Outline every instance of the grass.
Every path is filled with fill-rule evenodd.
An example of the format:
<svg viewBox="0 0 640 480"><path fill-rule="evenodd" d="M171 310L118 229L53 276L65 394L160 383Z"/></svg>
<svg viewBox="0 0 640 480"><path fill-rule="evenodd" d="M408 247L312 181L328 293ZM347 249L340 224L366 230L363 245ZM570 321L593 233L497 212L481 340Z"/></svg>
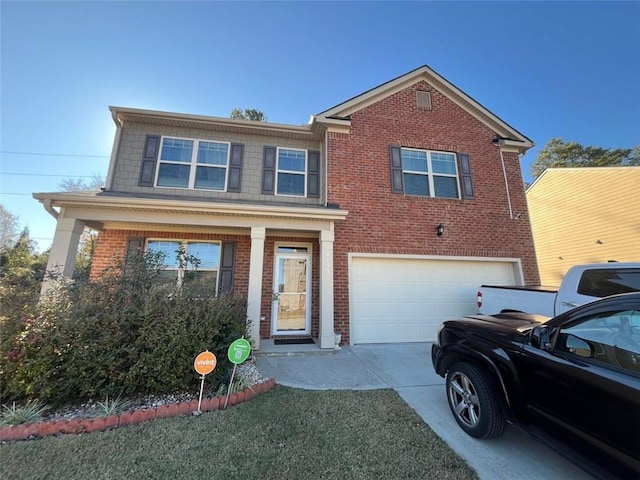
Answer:
<svg viewBox="0 0 640 480"><path fill-rule="evenodd" d="M285 479L477 479L477 474L441 440L393 390L355 391L309 391L277 386L273 390L250 401L223 411L208 412L198 417L181 417L159 420L106 432L45 438L40 440L0 445L0 479L124 479L233 479L238 478Z"/></svg>

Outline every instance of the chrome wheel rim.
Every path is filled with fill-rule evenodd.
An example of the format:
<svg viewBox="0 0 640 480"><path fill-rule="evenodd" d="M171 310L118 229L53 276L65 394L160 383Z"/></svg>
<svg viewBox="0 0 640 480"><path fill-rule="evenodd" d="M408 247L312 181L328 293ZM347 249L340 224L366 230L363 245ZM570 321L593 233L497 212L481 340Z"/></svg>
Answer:
<svg viewBox="0 0 640 480"><path fill-rule="evenodd" d="M480 418L480 408L478 396L475 387L469 378L461 372L456 372L452 374L449 384L448 395L450 404L457 418L465 425L469 427L474 427L478 425Z"/></svg>

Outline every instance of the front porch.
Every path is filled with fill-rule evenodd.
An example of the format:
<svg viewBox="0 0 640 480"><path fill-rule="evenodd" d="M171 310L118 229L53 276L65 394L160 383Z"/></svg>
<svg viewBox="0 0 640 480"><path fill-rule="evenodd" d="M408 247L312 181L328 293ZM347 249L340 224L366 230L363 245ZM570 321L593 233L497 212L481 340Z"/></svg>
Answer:
<svg viewBox="0 0 640 480"><path fill-rule="evenodd" d="M275 286L276 262L279 247L300 244L308 245L310 262L315 259L314 270L317 276L311 283L315 284L315 290L309 289L309 316L312 308L317 321L294 333L313 335L318 344L301 346L333 351L335 346L333 285L334 281L333 264L334 223L346 219L347 212L335 208L247 205L202 201L135 198L96 193L66 193L34 194L57 219L57 226L47 268L50 272L56 270L70 278L73 274L78 244L84 227L88 226L99 231L104 239L102 262L114 255L126 256L127 239L136 238L143 240L137 247L144 247L144 238L190 238L237 242L240 246L236 254L238 259L233 282L235 293L246 295L248 303L247 314L254 350L259 351L272 345L268 340L274 336L292 334L286 327L283 332L273 331L272 302L281 292ZM99 269L100 261L95 261L94 268ZM45 281L43 292L49 287Z"/></svg>

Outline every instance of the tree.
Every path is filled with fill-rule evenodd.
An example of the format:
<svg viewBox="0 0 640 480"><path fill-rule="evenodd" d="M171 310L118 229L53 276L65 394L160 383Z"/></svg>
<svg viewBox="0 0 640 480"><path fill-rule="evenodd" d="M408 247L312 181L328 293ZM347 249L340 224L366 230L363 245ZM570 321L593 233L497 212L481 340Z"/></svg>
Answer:
<svg viewBox="0 0 640 480"><path fill-rule="evenodd" d="M230 114L230 118L235 119L247 120L265 122L267 121L267 117L262 111L255 109L244 109L234 108Z"/></svg>
<svg viewBox="0 0 640 480"><path fill-rule="evenodd" d="M534 179L543 173L546 168L555 167L588 167L611 166L640 166L640 145L630 149L619 148L615 149L591 146L584 146L575 142L565 142L560 138L552 138L539 153L531 168L530 173Z"/></svg>
<svg viewBox="0 0 640 480"><path fill-rule="evenodd" d="M3 205L0 204L0 251L4 251L12 247L16 240L18 235L19 217L6 210Z"/></svg>
<svg viewBox="0 0 640 480"><path fill-rule="evenodd" d="M81 191L87 191L98 190L104 186L104 178L98 174L94 173L92 178L86 183L85 180L79 178L77 179L69 178L62 180L58 186L62 191L74 192Z"/></svg>

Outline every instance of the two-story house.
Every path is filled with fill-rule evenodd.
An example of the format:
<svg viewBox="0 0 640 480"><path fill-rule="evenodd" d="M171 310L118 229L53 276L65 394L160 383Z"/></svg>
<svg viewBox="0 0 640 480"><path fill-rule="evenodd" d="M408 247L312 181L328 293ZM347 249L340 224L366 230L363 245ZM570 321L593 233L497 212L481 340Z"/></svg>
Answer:
<svg viewBox="0 0 640 480"><path fill-rule="evenodd" d="M521 284L538 282L536 259L518 157L533 145L529 139L425 65L313 116L308 124L301 126L115 107L110 108L117 129L105 187L101 192L38 193L34 195L58 221L48 266L71 276L78 242L84 224L99 230L92 273L95 277L117 255L124 257L130 248L167 252L166 269L179 269L173 253L180 247L201 260L197 275L210 286L211 295L224 291L246 296L254 348L258 349L262 338L314 337L321 348L334 348L335 332L347 343L433 341L438 323L447 318L475 312L476 287L481 283Z"/></svg>

